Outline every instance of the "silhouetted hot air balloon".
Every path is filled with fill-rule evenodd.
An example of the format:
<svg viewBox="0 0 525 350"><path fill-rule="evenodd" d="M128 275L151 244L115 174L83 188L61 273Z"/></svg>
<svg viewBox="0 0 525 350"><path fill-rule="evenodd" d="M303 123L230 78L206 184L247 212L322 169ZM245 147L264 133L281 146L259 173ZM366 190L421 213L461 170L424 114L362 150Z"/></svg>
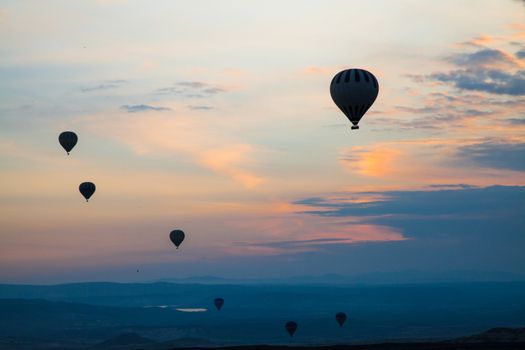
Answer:
<svg viewBox="0 0 525 350"><path fill-rule="evenodd" d="M73 149L76 144L78 140L77 136L74 132L70 131L65 131L60 134L58 140L59 138L59 142L61 145L66 151L69 156L69 152Z"/></svg>
<svg viewBox="0 0 525 350"><path fill-rule="evenodd" d="M177 229L170 232L170 239L172 242L176 247L178 249L180 245L183 241L185 237L184 231Z"/></svg>
<svg viewBox="0 0 525 350"><path fill-rule="evenodd" d="M84 182L79 185L79 190L86 200L87 202L89 199L94 193L96 189L96 185L91 182Z"/></svg>
<svg viewBox="0 0 525 350"><path fill-rule="evenodd" d="M297 329L297 323L293 321L290 321L286 323L285 328L288 333L292 338Z"/></svg>
<svg viewBox="0 0 525 350"><path fill-rule="evenodd" d="M371 73L362 69L348 69L340 72L333 77L330 86L330 93L334 102L353 124L352 129L359 129L358 123L374 102L377 97L379 89L379 85L375 76Z"/></svg>
<svg viewBox="0 0 525 350"><path fill-rule="evenodd" d="M341 312L340 312L336 314L335 318L338 324L339 324L341 328L347 319L347 315L345 313Z"/></svg>
<svg viewBox="0 0 525 350"><path fill-rule="evenodd" d="M216 307L218 311L219 309L219 312L224 304L224 299L222 298L217 298L215 299L214 300L214 304Z"/></svg>

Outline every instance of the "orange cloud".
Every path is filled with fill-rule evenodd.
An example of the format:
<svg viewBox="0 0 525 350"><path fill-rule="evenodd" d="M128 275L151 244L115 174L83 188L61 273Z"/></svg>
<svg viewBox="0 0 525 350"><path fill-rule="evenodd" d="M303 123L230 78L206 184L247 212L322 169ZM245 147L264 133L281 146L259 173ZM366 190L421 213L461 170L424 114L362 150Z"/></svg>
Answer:
<svg viewBox="0 0 525 350"><path fill-rule="evenodd" d="M253 146L246 144L236 144L220 148L210 149L202 151L200 155L201 164L202 164L216 172L225 174L242 184L247 188L254 188L263 182L263 178L245 170L241 170L243 165L254 161L250 157L254 150Z"/></svg>
<svg viewBox="0 0 525 350"><path fill-rule="evenodd" d="M465 47L472 46L478 47L480 46L484 46L488 44L492 43L496 40L493 36L489 35L481 35L468 41L462 42L456 45L457 46L462 47L467 46Z"/></svg>
<svg viewBox="0 0 525 350"><path fill-rule="evenodd" d="M302 73L307 74L315 74L328 75L330 74L335 75L338 71L342 70L334 67L311 66L310 66L305 68L302 71Z"/></svg>
<svg viewBox="0 0 525 350"><path fill-rule="evenodd" d="M177 154L187 158L197 164L218 174L225 175L249 189L253 189L263 183L264 178L251 170L259 161L263 152L259 147L230 138L226 138L224 132L218 133L213 130L220 130L224 125L217 126L217 121L204 121L199 119L176 115L167 115L160 116L153 113L143 113L143 116L115 115L111 118L102 118L96 117L85 120L92 132L113 139L130 147L137 155L146 156L172 155Z"/></svg>
<svg viewBox="0 0 525 350"><path fill-rule="evenodd" d="M472 40L471 42L477 45L484 45L492 42L493 41L493 37L489 35L482 35Z"/></svg>
<svg viewBox="0 0 525 350"><path fill-rule="evenodd" d="M341 150L340 164L345 172L382 182L382 184L415 187L436 184L449 184L466 183L481 186L491 185L495 183L501 184L518 185L524 184L522 173L509 168L488 168L474 162L466 163L465 159L460 157L459 151L472 146L483 145L486 139L429 139L380 143L375 145L345 148ZM508 143L522 143L523 138L515 137L504 141Z"/></svg>
<svg viewBox="0 0 525 350"><path fill-rule="evenodd" d="M521 23L513 23L515 24L511 24L511 28L516 31L516 32L511 35L510 38L512 40L525 40L525 24Z"/></svg>
<svg viewBox="0 0 525 350"><path fill-rule="evenodd" d="M402 153L398 150L380 145L375 147L369 148L359 146L353 147L348 151L344 151L344 156L342 164L344 168L352 172L356 172L365 176L380 177L390 175L398 170L395 165Z"/></svg>

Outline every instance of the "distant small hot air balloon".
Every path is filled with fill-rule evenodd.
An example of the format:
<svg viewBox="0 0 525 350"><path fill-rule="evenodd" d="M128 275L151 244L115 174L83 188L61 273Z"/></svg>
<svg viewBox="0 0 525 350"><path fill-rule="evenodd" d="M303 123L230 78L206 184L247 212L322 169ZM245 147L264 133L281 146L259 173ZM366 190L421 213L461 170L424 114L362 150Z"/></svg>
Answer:
<svg viewBox="0 0 525 350"><path fill-rule="evenodd" d="M338 324L339 324L341 328L347 319L347 315L345 313L341 312L340 312L336 314L335 318Z"/></svg>
<svg viewBox="0 0 525 350"><path fill-rule="evenodd" d="M79 190L86 200L87 202L89 199L94 193L96 189L96 185L91 182L84 182L79 185Z"/></svg>
<svg viewBox="0 0 525 350"><path fill-rule="evenodd" d="M298 326L296 322L292 321L290 321L286 323L285 328L288 333L292 338L293 336L296 331Z"/></svg>
<svg viewBox="0 0 525 350"><path fill-rule="evenodd" d="M177 229L170 232L170 239L172 242L176 247L178 249L180 245L183 241L185 237L184 231Z"/></svg>
<svg viewBox="0 0 525 350"><path fill-rule="evenodd" d="M70 131L65 131L60 134L58 140L59 138L59 142L61 145L66 151L69 156L69 152L73 149L76 144L78 140L77 136L74 132Z"/></svg>
<svg viewBox="0 0 525 350"><path fill-rule="evenodd" d="M216 307L218 311L219 309L219 312L224 304L224 299L222 298L217 298L215 299L214 300L214 304Z"/></svg>
<svg viewBox="0 0 525 350"><path fill-rule="evenodd" d="M330 86L330 93L334 102L353 124L352 129L359 129L358 123L374 102L378 96L379 86L377 79L372 73L362 69L348 69L340 72L333 77Z"/></svg>

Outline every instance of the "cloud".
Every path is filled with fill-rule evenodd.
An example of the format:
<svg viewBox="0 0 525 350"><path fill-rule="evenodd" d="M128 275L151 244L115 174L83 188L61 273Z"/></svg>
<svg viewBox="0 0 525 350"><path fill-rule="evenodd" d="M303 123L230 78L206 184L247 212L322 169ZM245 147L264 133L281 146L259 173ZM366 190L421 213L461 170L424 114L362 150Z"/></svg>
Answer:
<svg viewBox="0 0 525 350"><path fill-rule="evenodd" d="M416 186L450 182L451 183L461 183L472 177L470 175L471 169L464 167L457 169L457 163L453 162L456 147L460 146L466 143L455 144L441 139L427 139L378 143L372 145L347 147L341 149L339 155L339 163L345 172L363 178L369 181L383 181L390 184L404 184L408 182ZM480 181L480 178L473 178L472 181Z"/></svg>
<svg viewBox="0 0 525 350"><path fill-rule="evenodd" d="M428 188L443 189L469 189L474 188L476 187L468 184L433 184L428 186L430 187Z"/></svg>
<svg viewBox="0 0 525 350"><path fill-rule="evenodd" d="M494 40L494 38L492 36L488 35L482 35L480 36L475 38L469 41L463 42L462 45L471 46L484 46L493 42Z"/></svg>
<svg viewBox="0 0 525 350"><path fill-rule="evenodd" d="M212 110L213 108L213 107L205 105L189 105L188 108L192 110Z"/></svg>
<svg viewBox="0 0 525 350"><path fill-rule="evenodd" d="M253 154L254 150L253 146L246 144L234 144L234 145L223 147L210 149L200 152L199 158L202 164L216 172L227 174L235 180L243 184L247 188L254 188L263 182L263 178L256 175L251 172L244 170L237 165L246 164L252 162L248 155Z"/></svg>
<svg viewBox="0 0 525 350"><path fill-rule="evenodd" d="M146 111L167 111L171 110L170 108L166 107L158 107L142 104L138 105L125 105L121 106L121 110L122 109L129 113L143 112Z"/></svg>
<svg viewBox="0 0 525 350"><path fill-rule="evenodd" d="M116 114L112 118L100 117L88 120L91 132L114 139L128 146L137 154L143 156L157 155L168 156L177 155L217 174L229 177L246 188L253 189L264 182L264 177L257 174L254 170L264 153L263 149L234 138L227 137L224 130L225 126L221 120L201 120L197 118L186 118L182 116L176 119L161 113L148 114L136 113L132 118L128 115Z"/></svg>
<svg viewBox="0 0 525 350"><path fill-rule="evenodd" d="M466 70L457 70L446 73L436 73L429 76L433 79L441 82L453 84L457 88L463 90L481 91L496 94L504 94L518 96L525 95L525 70L521 70L515 73L509 73L497 70L474 70L468 69Z"/></svg>
<svg viewBox="0 0 525 350"><path fill-rule="evenodd" d="M495 124L509 124L508 119L515 119L515 116L525 112L525 97L509 97L501 95L490 95L480 92L455 92L443 90L430 84L431 91L419 98L419 105L416 98L412 106L397 105L387 112L387 116L371 118L368 122L380 128L410 129L423 129L439 131L446 129L448 132L451 128L468 127L469 132L473 130L474 123L479 123L480 127L486 127L491 120ZM387 117L389 114L398 118ZM424 82L417 82L424 85Z"/></svg>
<svg viewBox="0 0 525 350"><path fill-rule="evenodd" d="M492 168L513 170L518 171L525 171L525 143L515 143L493 142L489 141L486 142L460 147L457 152L457 156L461 162L465 161L472 162L479 166Z"/></svg>
<svg viewBox="0 0 525 350"><path fill-rule="evenodd" d="M360 218L348 218L340 219L332 217L329 218L317 215L305 214L304 211L311 209L309 205L298 203L282 202L268 202L258 204L256 209L246 217L246 208L240 207L235 210L235 214L222 222L227 228L227 232L236 232L238 238L222 246L221 250L226 254L231 256L270 255L294 255L310 252L328 252L335 247L373 243L402 241L406 239L399 231L390 227L363 222ZM380 200L378 196L359 195L357 197L343 199L354 202Z"/></svg>
<svg viewBox="0 0 525 350"><path fill-rule="evenodd" d="M504 94L516 96L525 95L525 70L523 70L524 64L519 59L503 50L482 47L473 52L467 52L457 53L446 58L447 61L455 65L459 68L448 72L441 72L432 74L427 77L428 79L452 85L458 89L468 91L480 91L492 94Z"/></svg>
<svg viewBox="0 0 525 350"><path fill-rule="evenodd" d="M487 48L483 48L477 51L465 53L459 53L451 56L447 59L452 63L469 69L476 68L518 68L522 66L512 55L501 50Z"/></svg>
<svg viewBox="0 0 525 350"><path fill-rule="evenodd" d="M474 269L491 271L498 270L525 272L525 264L522 247L525 243L525 217L522 213L525 209L525 187L515 186L490 186L481 188L401 191L367 192L362 195L380 195L382 199L358 203L344 200L345 195L354 197L360 193L340 193L336 198L332 195L309 198L299 201L302 206L310 205L313 210L307 210L303 213L336 220L354 220L358 218L365 224L388 227L401 233L406 240L358 246L347 245L345 261L353 259L367 264L380 265L382 269L399 269L416 266L424 270ZM336 245L330 245L331 252L346 252Z"/></svg>
<svg viewBox="0 0 525 350"><path fill-rule="evenodd" d="M382 177L397 171L397 167L395 165L403 154L399 149L384 147L380 145L369 147L364 147L356 146L345 152L340 156L339 160L343 163L344 167L349 168L358 173L365 176Z"/></svg>
<svg viewBox="0 0 525 350"><path fill-rule="evenodd" d="M332 67L312 66L311 66L304 68L302 71L303 74L307 74L308 75L313 74L318 75L316 74L323 75L332 75L341 70L343 69L341 68L340 67L338 71L338 68Z"/></svg>
<svg viewBox="0 0 525 350"><path fill-rule="evenodd" d="M185 97L190 98L204 98L229 91L225 88L221 87L202 82L196 81L183 81L177 83L172 86L158 89L154 92L155 94L166 95L176 95Z"/></svg>
<svg viewBox="0 0 525 350"><path fill-rule="evenodd" d="M387 142L364 146L357 146L342 148L339 154L339 163L344 171L355 176L355 180L364 179L368 182L372 181L376 184L400 185L409 183L413 186L427 186L435 184L451 184L466 183L478 186L484 186L493 182L519 184L524 183L522 175L515 171L522 171L524 154L523 141L517 138L511 142L505 138L449 139L427 139Z"/></svg>
<svg viewBox="0 0 525 350"><path fill-rule="evenodd" d="M525 49L521 49L520 51L516 52L516 54L515 54L517 58L521 59L525 59Z"/></svg>
<svg viewBox="0 0 525 350"><path fill-rule="evenodd" d="M231 229L237 231L242 230L248 232L260 238L243 241L236 241L226 247L226 252L233 255L281 255L314 252L329 251L335 246L401 241L407 239L397 230L386 226L363 223L357 218L340 220L334 217L329 218L308 213L299 213L286 214L247 221ZM292 205L297 209L304 207L297 202Z"/></svg>
<svg viewBox="0 0 525 350"><path fill-rule="evenodd" d="M128 81L124 80L108 80L110 81L105 81L98 84L86 87L81 88L81 91L85 93L96 91L114 89L122 86L123 85L128 84Z"/></svg>
<svg viewBox="0 0 525 350"><path fill-rule="evenodd" d="M397 118L375 118L369 122L383 128L426 129L438 132L444 129L448 131L452 128L467 127L469 131L484 129L492 122L497 125L500 132L508 133L508 124L517 125L516 117L525 112L525 63L519 57L499 48L491 48L483 45L500 42L501 38L496 41L491 37L481 36L459 46L462 50L442 59L453 66L450 70L424 75L407 74L406 76L419 85L418 92L415 98L420 100L419 104L394 106L387 114L401 116ZM429 93L420 93L425 91L429 89ZM507 124L507 132L503 129Z"/></svg>
<svg viewBox="0 0 525 350"><path fill-rule="evenodd" d="M177 85L182 86L183 86L195 89L202 89L207 87L209 85L206 83L194 81L184 81L182 82L177 83Z"/></svg>
<svg viewBox="0 0 525 350"><path fill-rule="evenodd" d="M336 238L332 237L311 239L286 240L280 241L258 242L234 242L233 245L243 248L268 248L266 252L272 252L276 254L291 253L289 252L300 253L321 250L327 246L332 245L350 244L363 243L392 241L393 240L400 241L404 239L400 236L396 237L390 237L393 239L376 240L371 238L369 241L363 240L354 240L350 237L346 238Z"/></svg>
<svg viewBox="0 0 525 350"><path fill-rule="evenodd" d="M465 92L477 91L495 95L525 96L525 76L524 63L521 59L524 55L520 50L515 56L501 49L495 49L482 46L482 44L490 43L490 40L477 40L480 38L472 40L477 44L474 45L476 50L467 52L458 52L445 58L445 61L457 67L447 72L438 72L427 75L410 75L409 77L416 82L420 83L431 82L438 82L453 86L460 91L467 91Z"/></svg>
<svg viewBox="0 0 525 350"><path fill-rule="evenodd" d="M414 115L418 118L407 120L396 120L396 126L409 129L413 128L422 129L438 129L444 126L458 126L470 119L489 116L497 114L503 107L496 108L490 104L490 100L484 99L485 105L480 104L481 97L472 95L464 96L454 95L444 92L436 92L427 94L423 104L425 105L416 107L412 106L394 106L396 112L401 112L406 115ZM393 123L387 118L376 119L378 125Z"/></svg>
<svg viewBox="0 0 525 350"><path fill-rule="evenodd" d="M515 186L492 186L481 188L466 188L424 191L402 191L368 192L363 194L368 195L372 194L381 195L383 199L363 203L335 200L330 197L317 197L304 199L296 202L304 206L309 204L314 210L306 211L307 214L318 215L324 217L357 217L366 223L390 226L399 230L409 237L418 237L425 238L425 232L438 232L443 236L472 235L482 237L495 226L505 223L501 228L505 233L514 234L525 231L525 218L522 214L525 204L525 187ZM489 227L484 228L482 224L472 226L473 222L490 223ZM415 226L422 229L415 231ZM319 206L325 209L318 210ZM357 195L353 193L346 195ZM453 230L449 228L455 226Z"/></svg>
<svg viewBox="0 0 525 350"><path fill-rule="evenodd" d="M525 125L525 118L512 118L507 120L508 123L514 125Z"/></svg>

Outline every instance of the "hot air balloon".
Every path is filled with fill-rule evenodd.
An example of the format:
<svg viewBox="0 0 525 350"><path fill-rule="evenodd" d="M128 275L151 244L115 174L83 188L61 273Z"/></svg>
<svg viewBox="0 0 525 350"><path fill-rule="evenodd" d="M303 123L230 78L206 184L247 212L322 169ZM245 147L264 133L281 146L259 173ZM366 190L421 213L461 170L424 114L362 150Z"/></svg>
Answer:
<svg viewBox="0 0 525 350"><path fill-rule="evenodd" d="M347 319L347 315L345 313L341 312L340 312L336 314L335 318L338 324L339 324L341 328Z"/></svg>
<svg viewBox="0 0 525 350"><path fill-rule="evenodd" d="M218 311L219 309L219 312L224 304L224 299L222 298L217 298L215 299L214 300L214 304L216 307Z"/></svg>
<svg viewBox="0 0 525 350"><path fill-rule="evenodd" d="M91 182L84 182L79 185L79 190L86 200L87 202L89 199L94 193L96 189L96 185Z"/></svg>
<svg viewBox="0 0 525 350"><path fill-rule="evenodd" d="M183 241L185 237L184 231L177 229L170 232L170 239L172 242L176 247L178 249L180 245Z"/></svg>
<svg viewBox="0 0 525 350"><path fill-rule="evenodd" d="M69 152L73 149L76 144L78 140L77 136L74 132L70 131L65 131L60 134L58 140L59 138L59 142L61 145L66 151L69 156Z"/></svg>
<svg viewBox="0 0 525 350"><path fill-rule="evenodd" d="M337 73L333 78L330 85L330 93L333 100L338 107L347 117L353 125L351 129L359 129L358 123L374 102L377 97L379 89L379 85L375 76L371 73L362 69L348 69Z"/></svg>
<svg viewBox="0 0 525 350"><path fill-rule="evenodd" d="M297 329L297 323L293 321L290 321L286 323L285 328L288 333L292 338Z"/></svg>

